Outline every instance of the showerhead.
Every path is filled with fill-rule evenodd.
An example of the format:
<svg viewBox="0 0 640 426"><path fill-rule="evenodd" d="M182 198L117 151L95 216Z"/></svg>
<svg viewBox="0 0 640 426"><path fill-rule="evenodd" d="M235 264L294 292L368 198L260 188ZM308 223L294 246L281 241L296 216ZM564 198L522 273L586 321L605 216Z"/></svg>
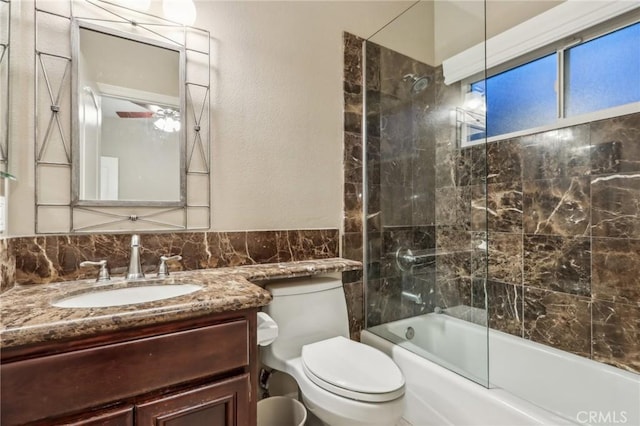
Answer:
<svg viewBox="0 0 640 426"><path fill-rule="evenodd" d="M414 74L407 74L403 77L403 81L412 83L411 90L412 94L416 95L420 93L426 89L429 85L431 80L429 76L418 76Z"/></svg>

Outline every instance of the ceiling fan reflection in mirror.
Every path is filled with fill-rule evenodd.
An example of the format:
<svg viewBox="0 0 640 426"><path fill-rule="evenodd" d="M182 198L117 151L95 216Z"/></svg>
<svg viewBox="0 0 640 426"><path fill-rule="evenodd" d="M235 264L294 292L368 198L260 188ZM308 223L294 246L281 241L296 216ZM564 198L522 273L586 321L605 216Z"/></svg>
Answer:
<svg viewBox="0 0 640 426"><path fill-rule="evenodd" d="M169 108L159 108L155 113L154 118L158 119L154 121L154 126L158 129L167 132L177 132L181 129L180 115L179 111L174 110Z"/></svg>
<svg viewBox="0 0 640 426"><path fill-rule="evenodd" d="M170 133L177 132L181 129L180 112L176 109L170 106L147 103L103 95L102 96L102 113L103 117L119 118L126 119L152 119L154 127L159 130Z"/></svg>

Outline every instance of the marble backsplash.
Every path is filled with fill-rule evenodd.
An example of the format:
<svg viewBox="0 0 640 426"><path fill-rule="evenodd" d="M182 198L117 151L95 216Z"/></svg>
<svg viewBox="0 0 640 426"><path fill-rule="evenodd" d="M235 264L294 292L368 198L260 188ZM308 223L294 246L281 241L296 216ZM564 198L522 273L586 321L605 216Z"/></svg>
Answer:
<svg viewBox="0 0 640 426"><path fill-rule="evenodd" d="M145 273L156 273L159 257L163 255L182 255L182 260L169 263L170 270L188 270L339 257L338 229L293 230L269 231L154 233L141 233L141 261ZM111 275L123 275L128 268L131 234L89 234L24 237L5 239L5 257L15 264L15 284L38 284L95 277L97 272L94 268L80 268L81 261L107 259Z"/></svg>
<svg viewBox="0 0 640 426"><path fill-rule="evenodd" d="M3 237L0 241L0 293L12 287L15 277L15 257L9 254L8 246L9 240Z"/></svg>
<svg viewBox="0 0 640 426"><path fill-rule="evenodd" d="M272 263L324 259L339 257L339 234L337 229L289 230L265 231L156 233L141 233L141 262L145 273L152 274L156 273L160 255L182 255L182 260L169 263L170 271L178 271ZM3 292L15 284L30 285L90 278L97 276L97 270L93 268L80 268L79 263L85 260L107 259L112 276L124 275L128 267L131 234L89 234L85 235L70 235L19 237L0 240L0 275ZM347 304L351 337L358 340L362 328L364 307L361 270L342 273Z"/></svg>

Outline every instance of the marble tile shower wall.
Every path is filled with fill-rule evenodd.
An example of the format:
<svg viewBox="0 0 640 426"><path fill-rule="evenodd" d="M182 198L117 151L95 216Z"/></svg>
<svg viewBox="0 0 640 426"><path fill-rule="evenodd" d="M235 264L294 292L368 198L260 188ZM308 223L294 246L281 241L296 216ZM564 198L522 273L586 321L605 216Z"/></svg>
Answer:
<svg viewBox="0 0 640 426"><path fill-rule="evenodd" d="M483 241L487 220L488 240L488 273L487 290L490 327L635 372L640 371L640 113L624 116L497 142L452 152L455 174L445 173L449 168L439 161L448 181L439 181L437 192L438 247L471 242L472 248ZM473 251L458 264L458 276L471 291L461 291L465 303L483 307L482 261L474 263ZM443 227L443 221L455 216L454 211L464 217L471 212L470 232L464 231L466 223ZM486 193L483 182L486 159Z"/></svg>
<svg viewBox="0 0 640 426"><path fill-rule="evenodd" d="M362 39L345 33L345 136L345 206L343 255L362 261L363 217L367 218L370 269L367 300L367 324L372 325L412 315L417 310L399 299L400 290L419 291L428 296L424 311L431 311L431 305L443 307L461 305L487 308L491 328L640 373L640 113L463 149L457 147L455 127L450 123L450 111L463 103L459 85L445 86L441 68L415 68L407 58L369 42L367 56L368 143L367 147L368 181L374 183L367 194L369 211L362 213ZM391 254L401 246L424 251L435 246L437 255L410 280L400 272ZM399 74L423 72L432 75L432 83L418 108L403 107ZM352 279L361 286L361 275ZM488 237L488 252L483 248Z"/></svg>
<svg viewBox="0 0 640 426"><path fill-rule="evenodd" d="M344 175L344 201L342 247L342 257L363 262L363 189L362 122L363 109L362 98L363 93L362 64L362 39L354 35L344 32L343 37L344 62L343 67L344 109L343 115L344 125L343 143L344 149L343 165ZM344 272L342 276L346 295L351 301L348 305L352 338L359 340L360 331L364 325L364 292L362 271Z"/></svg>
<svg viewBox="0 0 640 426"><path fill-rule="evenodd" d="M486 223L484 215L478 214L471 204L472 189L479 189L486 172L486 165L483 157L471 158L468 151L460 151L455 127L451 122L451 112L464 103L460 84L445 85L442 67L437 67L434 74L436 95L435 104L432 110L431 122L434 127L435 157L435 171L434 184L435 188L436 258L436 305L442 308L463 305L485 309L485 299L482 286L472 286L475 278L480 284L486 272L486 252L480 242L486 239ZM463 315L466 310L460 311Z"/></svg>
<svg viewBox="0 0 640 426"><path fill-rule="evenodd" d="M428 78L433 81L434 68L369 41L367 45L367 179L369 183L366 194L368 203L367 222L369 265L367 324L373 325L406 317L429 309L401 299L399 294L404 290L425 295L433 293L435 274L435 259L411 271L403 272L396 263L395 254L400 248L423 252L435 248L434 163L433 126L428 121L435 94L433 83L420 92L412 92L412 79L403 77L409 75ZM345 32L345 214L343 252L346 257L362 260L362 225L362 180L362 40Z"/></svg>

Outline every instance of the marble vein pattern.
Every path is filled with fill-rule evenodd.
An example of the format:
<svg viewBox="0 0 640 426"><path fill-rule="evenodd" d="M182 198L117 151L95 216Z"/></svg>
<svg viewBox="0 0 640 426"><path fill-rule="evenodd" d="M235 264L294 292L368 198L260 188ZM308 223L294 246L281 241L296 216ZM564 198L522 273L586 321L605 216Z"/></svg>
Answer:
<svg viewBox="0 0 640 426"><path fill-rule="evenodd" d="M521 179L521 169L522 165L520 141L517 139L507 139L509 140L500 141L488 144L486 148L487 183L501 183L517 181Z"/></svg>
<svg viewBox="0 0 640 426"><path fill-rule="evenodd" d="M471 187L465 186L463 187L451 187L439 188L435 190L436 200L435 213L436 223L440 225L455 225L464 227L468 229L471 227L471 215L472 207L471 203L472 193Z"/></svg>
<svg viewBox="0 0 640 426"><path fill-rule="evenodd" d="M411 311L397 294L405 288L434 293L432 305L445 307L466 304L483 309L486 298L490 327L637 372L637 347L632 343L640 300L640 257L640 113L577 125L460 149L447 113L462 103L460 86L443 84L442 68L426 69L433 77L427 111L403 106L405 91L396 76L408 62L381 46L367 43L367 88L368 115L367 155L367 220L370 261L366 303L369 326L410 315ZM435 226L435 268L413 273L413 280L402 276L389 252L412 239L409 228L427 224ZM356 185L345 185L345 228L344 251L362 257L362 222L348 212L360 213L361 203L354 195L361 189ZM362 106L349 94L362 92L351 84L362 86L359 38L345 42L345 49L345 91L346 113L352 113ZM361 177L361 139L345 138L345 176ZM355 123L345 116L345 131L356 131Z"/></svg>
<svg viewBox="0 0 640 426"><path fill-rule="evenodd" d="M590 140L593 147L591 157L591 174L608 174L640 172L640 113L628 115L595 122L590 124Z"/></svg>
<svg viewBox="0 0 640 426"><path fill-rule="evenodd" d="M156 273L160 255L181 255L183 260L169 264L171 271L189 270L327 258L338 257L338 230L320 230L245 231L235 232L197 232L150 234L141 234L142 245L141 256L143 268L146 274ZM92 234L87 235L21 237L9 239L9 250L16 260L15 283L20 284L41 284L60 281L87 279L96 275L94 268L79 268L81 261L106 259L112 275L125 275L130 253L130 234Z"/></svg>
<svg viewBox="0 0 640 426"><path fill-rule="evenodd" d="M593 177L591 182L592 202L592 236L597 237L640 238L640 173L626 173Z"/></svg>
<svg viewBox="0 0 640 426"><path fill-rule="evenodd" d="M465 251L471 250L472 233L464 227L453 225L442 225L436 227L436 247L438 252Z"/></svg>
<svg viewBox="0 0 640 426"><path fill-rule="evenodd" d="M369 279L367 285L367 302L368 306L367 311L367 326L373 326L396 320L401 318L401 313L399 308L401 305L400 295L401 283L400 279L395 277L387 277L378 279Z"/></svg>
<svg viewBox="0 0 640 426"><path fill-rule="evenodd" d="M439 277L436 283L436 305L442 308L455 307L461 305L472 306L472 284L470 278L448 278L442 279Z"/></svg>
<svg viewBox="0 0 640 426"><path fill-rule="evenodd" d="M522 138L523 172L524 181L561 178L561 177L582 176L590 174L590 146L589 125L587 124L540 133Z"/></svg>
<svg viewBox="0 0 640 426"><path fill-rule="evenodd" d="M530 234L547 234L569 236L589 236L590 232L591 208L590 185L589 178L581 178L575 177L547 180L525 181L523 186L524 196L524 208L527 213L524 217L524 232Z"/></svg>
<svg viewBox="0 0 640 426"><path fill-rule="evenodd" d="M457 178L456 163L456 157L459 151L455 149L453 149L446 145L438 145L436 148L436 156L438 160L435 165L436 174L434 183L436 188L441 188L452 187L456 185Z"/></svg>
<svg viewBox="0 0 640 426"><path fill-rule="evenodd" d="M476 185L471 188L471 212L472 230L481 231L487 227L490 231L503 232L521 232L523 219L523 195L521 181L517 181L484 185Z"/></svg>
<svg viewBox="0 0 640 426"><path fill-rule="evenodd" d="M595 301L592 308L593 312L593 359L599 361L640 374L640 307L618 303Z"/></svg>
<svg viewBox="0 0 640 426"><path fill-rule="evenodd" d="M6 348L90 336L106 332L202 316L214 313L239 310L264 306L270 302L271 294L254 283L269 280L361 269L361 263L344 259L327 259L241 266L174 273L166 279L156 279L128 282L116 279L106 284L96 284L94 280L87 280L26 286L19 285L2 294L0 337L2 348ZM193 283L201 285L202 289L193 293L159 301L114 307L94 308L57 308L50 304L56 300L73 295L108 288L119 288L134 285L160 284Z"/></svg>
<svg viewBox="0 0 640 426"><path fill-rule="evenodd" d="M591 295L591 252L589 239L582 237L567 237L539 235L524 235L524 246L523 279L524 285L567 293L589 296Z"/></svg>
<svg viewBox="0 0 640 426"><path fill-rule="evenodd" d="M355 282L344 282L344 291L347 302L349 322L350 336L352 340L360 341L360 333L363 328L364 310L364 293L362 280L359 281Z"/></svg>
<svg viewBox="0 0 640 426"><path fill-rule="evenodd" d="M522 294L523 290L522 286L519 286L492 281L486 281L486 295L489 324L491 328L499 330L519 337L523 337L523 299ZM481 304L479 307L484 308ZM480 293L483 295L484 291Z"/></svg>
<svg viewBox="0 0 640 426"><path fill-rule="evenodd" d="M503 233L490 233L488 243L488 278L495 281L517 285L522 285L523 253L523 244L521 234Z"/></svg>
<svg viewBox="0 0 640 426"><path fill-rule="evenodd" d="M544 344L582 356L589 358L591 354L591 307L589 298L528 287L524 287L524 306L523 311L524 337L533 341Z"/></svg>
<svg viewBox="0 0 640 426"><path fill-rule="evenodd" d="M363 228L363 203L362 194L363 196L362 184L360 184L345 182L344 187L344 232L360 232Z"/></svg>
<svg viewBox="0 0 640 426"><path fill-rule="evenodd" d="M4 292L13 286L13 284L15 273L15 257L9 253L8 244L8 240L3 238L0 241L0 293Z"/></svg>
<svg viewBox="0 0 640 426"><path fill-rule="evenodd" d="M462 278L467 279L471 278L471 251L466 252L454 252L439 254L436 257L436 268L438 280L447 280L449 281Z"/></svg>
<svg viewBox="0 0 640 426"><path fill-rule="evenodd" d="M434 101L440 84L431 84L423 91L412 93L411 81L403 80L404 75L426 76L432 80L442 79L442 75L436 76L432 67L374 43L367 43L366 84L367 101L366 167L366 181L362 188L367 197L366 219L368 266L367 287L367 300L368 326L420 313L421 306L406 302L399 296L402 289L424 293L433 293L435 270L434 260L413 268L412 272L400 271L395 259L395 252L401 248L417 251L434 250L435 246L435 164L435 128ZM362 231L352 213L361 214L362 207L349 196L359 187L345 184L345 233L343 243L343 256L361 260L363 245ZM360 59L353 55L355 44L353 38L345 44L345 80L356 81L351 74L359 68L353 65ZM350 154L355 139L345 137L345 152ZM345 167L354 170L355 161L345 159ZM345 117L345 132L355 131ZM352 103L353 99L345 96L345 103ZM345 179L351 174L345 170Z"/></svg>
<svg viewBox="0 0 640 426"><path fill-rule="evenodd" d="M343 197L344 201L343 222L344 232L342 236L343 256L355 260L362 261L362 243L357 241L362 239L363 225L363 155L362 118L363 112L362 95L364 90L363 86L362 39L352 34L343 32L343 41L344 62L343 67L344 131L343 135L344 145L343 157L344 179L344 188ZM374 226L380 222L375 220L378 215L372 216L374 220L368 221L370 225ZM377 164L379 174L379 162L369 162L369 164ZM370 174L375 167L371 167L368 171ZM372 79L368 79L368 83L373 85ZM375 195L368 194L375 201ZM371 61L366 65L371 66ZM373 76L373 72L367 75Z"/></svg>
<svg viewBox="0 0 640 426"><path fill-rule="evenodd" d="M597 299L634 305L640 307L640 240L609 238L593 238L592 243L592 296Z"/></svg>

